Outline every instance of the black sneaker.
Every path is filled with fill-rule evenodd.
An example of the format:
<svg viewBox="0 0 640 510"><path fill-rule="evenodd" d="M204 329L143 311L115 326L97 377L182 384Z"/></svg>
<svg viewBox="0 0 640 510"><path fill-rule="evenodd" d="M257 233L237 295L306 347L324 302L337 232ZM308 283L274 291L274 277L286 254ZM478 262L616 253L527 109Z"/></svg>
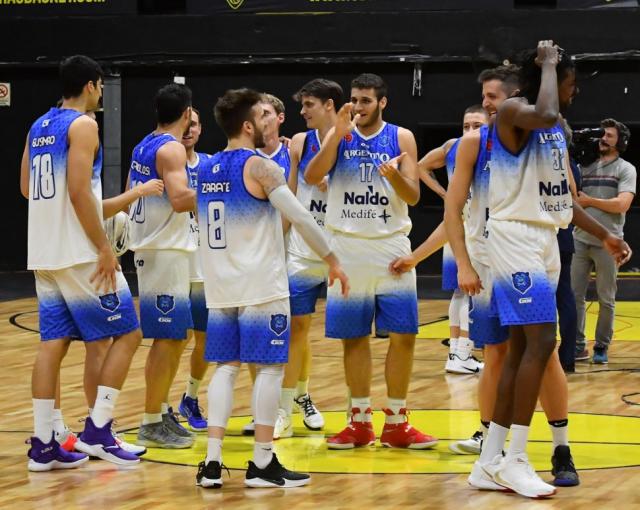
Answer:
<svg viewBox="0 0 640 510"><path fill-rule="evenodd" d="M554 477L553 484L557 486L565 487L576 486L580 484L579 476L574 465L569 446L563 445L558 445L555 450L551 460L552 464L552 470L551 472Z"/></svg>
<svg viewBox="0 0 640 510"><path fill-rule="evenodd" d="M223 484L221 471L224 466L225 470L227 468L219 462L213 461L206 463L203 461L198 464L198 471L196 477L196 485L205 488L221 488Z"/></svg>
<svg viewBox="0 0 640 510"><path fill-rule="evenodd" d="M280 464L274 452L271 462L264 469L260 469L251 461L249 461L245 481L245 485L249 487L260 488L285 488L300 487L308 484L311 476L307 474L290 471Z"/></svg>

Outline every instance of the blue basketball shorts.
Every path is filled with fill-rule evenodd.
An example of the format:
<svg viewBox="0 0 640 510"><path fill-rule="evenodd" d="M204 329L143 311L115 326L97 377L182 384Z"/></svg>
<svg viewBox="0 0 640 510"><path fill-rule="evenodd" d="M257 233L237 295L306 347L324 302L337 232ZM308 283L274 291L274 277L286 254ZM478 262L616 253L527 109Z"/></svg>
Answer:
<svg viewBox="0 0 640 510"><path fill-rule="evenodd" d="M95 261L57 270L38 270L34 271L39 310L40 333L42 341L72 337L86 341L91 341L120 336L137 329L139 325L132 297L127 283L121 271L116 273L116 292L98 293L89 281L96 268Z"/></svg>
<svg viewBox="0 0 640 510"><path fill-rule="evenodd" d="M288 297L264 303L240 307L218 308L209 308L205 353L205 360L212 362L225 362L236 361L261 364L282 364L288 362L288 355L290 335L290 310Z"/></svg>
<svg viewBox="0 0 640 510"><path fill-rule="evenodd" d="M315 306L318 298L323 288L326 284L328 275L328 265L322 261L314 260L301 257L293 253L289 252L287 255L287 267L289 283L291 315L296 316L311 314L315 312Z"/></svg>

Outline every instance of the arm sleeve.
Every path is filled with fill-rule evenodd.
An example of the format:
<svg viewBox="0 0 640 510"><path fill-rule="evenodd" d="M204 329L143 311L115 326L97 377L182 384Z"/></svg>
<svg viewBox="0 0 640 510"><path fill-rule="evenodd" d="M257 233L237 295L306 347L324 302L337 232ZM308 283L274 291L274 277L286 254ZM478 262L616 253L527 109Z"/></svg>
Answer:
<svg viewBox="0 0 640 510"><path fill-rule="evenodd" d="M327 241L322 230L317 224L313 217L299 202L288 187L284 185L278 187L269 194L268 198L272 205L277 209L294 225L310 248L321 258L325 258L331 251Z"/></svg>

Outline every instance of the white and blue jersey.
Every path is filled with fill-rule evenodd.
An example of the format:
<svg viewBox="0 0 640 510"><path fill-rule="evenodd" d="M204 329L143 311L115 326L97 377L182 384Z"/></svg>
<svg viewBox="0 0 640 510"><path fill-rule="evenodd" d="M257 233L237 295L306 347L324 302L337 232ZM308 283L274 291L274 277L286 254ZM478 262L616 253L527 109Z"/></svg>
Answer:
<svg viewBox="0 0 640 510"><path fill-rule="evenodd" d="M36 289L38 298L41 340L48 340L73 337L88 341L99 340L125 334L138 328L138 322L131 294L122 272L116 272L116 291L105 294L98 294L89 280L95 271L96 251L81 225L69 198L67 177L68 133L71 124L83 114L71 109L52 108L32 125L28 139L30 172L29 181L29 223L28 268L35 270ZM95 199L96 213L102 221L102 193L100 177L102 168L102 147L98 148L92 167L91 189Z"/></svg>
<svg viewBox="0 0 640 510"><path fill-rule="evenodd" d="M280 214L267 199L259 199L249 193L244 183L244 169L248 160L257 155L252 149L236 149L217 153L198 171L198 217L206 300L209 311L205 359L218 362L235 361L262 363L282 363L287 362L290 330L289 294L285 260L283 233Z"/></svg>
<svg viewBox="0 0 640 510"><path fill-rule="evenodd" d="M379 131L369 136L362 135L357 128L340 142L335 166L330 172L326 226L330 231L362 238L382 238L401 233L407 235L411 229L407 203L398 196L392 186L378 171L378 167L401 154L398 137L398 127L384 122Z"/></svg>
<svg viewBox="0 0 640 510"><path fill-rule="evenodd" d="M288 180L290 172L290 155L288 147L281 142L278 147L274 153L270 155L267 154L260 149L256 150L257 154L276 163L281 169L284 175L286 180Z"/></svg>
<svg viewBox="0 0 640 510"><path fill-rule="evenodd" d="M140 197L130 208L130 215L132 219L131 240L130 250L164 250L169 249L190 252L195 250L196 246L193 238L189 232L190 214L174 212L166 191L160 196L154 196ZM157 152L166 144L177 140L169 133L150 133L133 149L129 176L131 189L152 179L161 179L157 170L156 162Z"/></svg>
<svg viewBox="0 0 640 510"><path fill-rule="evenodd" d="M67 182L68 132L71 124L84 114L75 110L69 109L51 108L47 113L34 122L29 132L28 140L30 173L29 178L28 255L28 270L44 269L55 270L97 260L97 251L85 233L80 223L69 197ZM100 178L102 167L102 152L100 148L94 161L91 182L91 189L94 196L96 212L102 223L102 190Z"/></svg>
<svg viewBox="0 0 640 510"><path fill-rule="evenodd" d="M555 294L560 267L556 230L567 226L572 218L572 200L569 188L569 172L566 143L562 126L558 123L553 128L532 130L523 148L516 154L511 153L500 141L497 128L493 131L489 196L489 260L494 275L492 303L503 325L514 325L556 322Z"/></svg>
<svg viewBox="0 0 640 510"><path fill-rule="evenodd" d="M448 243L443 248L442 281L442 290L455 290L458 288L457 273L457 267L454 255ZM449 182L451 182L455 167L455 162L457 151L459 144L459 139L457 139L450 148L446 155L446 168Z"/></svg>

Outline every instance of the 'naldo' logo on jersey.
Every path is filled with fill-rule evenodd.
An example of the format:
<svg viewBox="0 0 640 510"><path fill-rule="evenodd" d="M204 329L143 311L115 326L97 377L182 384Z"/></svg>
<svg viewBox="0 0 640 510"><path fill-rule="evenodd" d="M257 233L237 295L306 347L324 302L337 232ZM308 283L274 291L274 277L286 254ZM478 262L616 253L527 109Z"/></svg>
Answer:
<svg viewBox="0 0 640 510"><path fill-rule="evenodd" d="M288 326L287 315L283 314L272 314L269 327L276 335L280 336L286 331Z"/></svg>
<svg viewBox="0 0 640 510"><path fill-rule="evenodd" d="M513 286L516 290L522 294L524 294L532 287L532 283L529 272L517 272L512 274L512 280Z"/></svg>
<svg viewBox="0 0 640 510"><path fill-rule="evenodd" d="M175 301L174 297L170 295L163 294L156 296L156 308L165 315L172 311L175 307Z"/></svg>
<svg viewBox="0 0 640 510"><path fill-rule="evenodd" d="M105 295L99 296L100 304L102 308L110 312L114 312L118 309L120 305L120 301L118 295L115 293L111 293Z"/></svg>

